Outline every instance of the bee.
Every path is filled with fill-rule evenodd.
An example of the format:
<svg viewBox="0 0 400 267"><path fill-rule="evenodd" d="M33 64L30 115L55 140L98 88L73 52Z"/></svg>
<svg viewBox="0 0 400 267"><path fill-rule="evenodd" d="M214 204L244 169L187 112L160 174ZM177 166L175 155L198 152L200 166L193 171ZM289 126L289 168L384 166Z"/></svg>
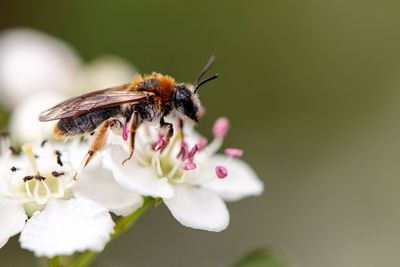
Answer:
<svg viewBox="0 0 400 267"><path fill-rule="evenodd" d="M56 139L62 139L94 133L90 147L81 166L86 167L96 153L104 147L108 131L112 130L121 134L124 140L128 142L129 149L128 156L122 164L131 159L133 155L135 143L135 133L140 125L144 123L158 124L160 139L155 147L156 150L162 150L168 143L174 132L173 125L165 121L165 117L171 114L180 120L180 124L187 120L197 123L204 112L197 93L200 87L206 83L217 78L218 74L213 75L203 79L205 75L214 63L214 57L211 57L199 75L194 84L176 83L173 77L155 72L144 76L136 75L132 82L114 87L88 93L65 101L41 113L39 117L39 121L48 121L59 120L54 129L54 135Z"/></svg>

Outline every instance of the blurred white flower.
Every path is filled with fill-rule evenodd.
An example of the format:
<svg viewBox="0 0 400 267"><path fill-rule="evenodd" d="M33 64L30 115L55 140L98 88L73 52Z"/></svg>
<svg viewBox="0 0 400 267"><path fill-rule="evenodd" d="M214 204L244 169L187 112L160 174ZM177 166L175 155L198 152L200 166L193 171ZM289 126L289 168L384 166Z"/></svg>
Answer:
<svg viewBox="0 0 400 267"><path fill-rule="evenodd" d="M53 122L43 123L38 120L39 113L70 97L94 90L129 82L135 74L135 70L130 63L120 57L109 55L99 57L85 65L80 64L80 60L74 51L65 43L46 34L30 29L14 29L3 32L0 36L0 103L13 108L9 127L13 141L20 143L25 143L52 137Z"/></svg>
<svg viewBox="0 0 400 267"><path fill-rule="evenodd" d="M130 81L135 75L136 71L130 63L122 58L112 55L105 55L96 58L88 63L84 65L79 73L76 86L75 86L77 94L81 94L85 92L102 89L126 83Z"/></svg>
<svg viewBox="0 0 400 267"><path fill-rule="evenodd" d="M58 255L69 255L86 250L101 251L109 239L114 227L114 223L108 211L112 211L119 215L124 215L131 212L142 205L142 199L139 195L126 191L109 177L109 172L100 172L99 162L94 161L91 168L81 174L81 178L86 183L92 181L94 186L90 188L84 184L78 184L73 178L88 147L77 142L55 146L46 142L34 147L26 144L23 148L24 154L20 156L12 156L11 150L7 150L8 144L2 138L1 143L2 153L0 159L0 213L2 217L0 224L0 245L4 245L10 237L21 232L20 239L21 247L33 251L36 256L52 257Z"/></svg>
<svg viewBox="0 0 400 267"><path fill-rule="evenodd" d="M162 199L174 217L182 224L188 227L212 231L222 231L229 225L229 212L223 200L230 201L238 200L246 196L259 195L263 192L263 184L252 169L244 162L234 157L241 156L242 151L237 149L226 149L226 155L214 155L222 144L223 139L229 128L229 122L224 118L217 121L213 130L215 138L210 145L191 128L186 128L183 141L180 133L175 134L170 143L163 152L154 151L154 146L158 138L156 132L144 125L138 129L133 158L122 166L121 162L127 157L127 145L116 144L121 138L115 140L111 134L111 143L104 153L104 166L112 171L116 180L126 188L144 195Z"/></svg>
<svg viewBox="0 0 400 267"><path fill-rule="evenodd" d="M8 107L12 107L22 99L27 98L40 92L65 92L73 87L77 73L80 67L80 60L72 48L62 41L41 32L32 29L18 28L5 31L0 35L0 101Z"/></svg>
<svg viewBox="0 0 400 267"><path fill-rule="evenodd" d="M9 128L11 136L13 141L20 144L33 142L49 138L53 136L53 129L56 122L55 121L49 122L39 122L39 115L42 111L51 107L66 99L66 95L59 92L48 92L46 93L39 93L27 98L25 98L16 106L11 114Z"/></svg>

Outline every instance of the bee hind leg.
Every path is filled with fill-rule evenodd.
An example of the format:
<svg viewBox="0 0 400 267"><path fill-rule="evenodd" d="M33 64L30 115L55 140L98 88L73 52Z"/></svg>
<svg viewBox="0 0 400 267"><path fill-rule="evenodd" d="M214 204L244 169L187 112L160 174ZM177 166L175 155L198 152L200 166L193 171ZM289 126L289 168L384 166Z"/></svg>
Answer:
<svg viewBox="0 0 400 267"><path fill-rule="evenodd" d="M123 165L132 158L134 150L135 142L135 137L136 131L140 124L140 116L138 112L133 112L129 121L129 123L127 127L127 132L126 134L124 129L124 135L127 135L129 149L129 153L128 158L127 158L122 162L122 166Z"/></svg>
<svg viewBox="0 0 400 267"><path fill-rule="evenodd" d="M117 123L121 123L120 122L117 118L110 118L101 123L101 124L98 128L93 137L90 148L85 157L79 169L75 175L74 178L76 180L78 173L84 169L94 157L97 152L101 150L105 146L105 142L107 137L108 130L112 127Z"/></svg>

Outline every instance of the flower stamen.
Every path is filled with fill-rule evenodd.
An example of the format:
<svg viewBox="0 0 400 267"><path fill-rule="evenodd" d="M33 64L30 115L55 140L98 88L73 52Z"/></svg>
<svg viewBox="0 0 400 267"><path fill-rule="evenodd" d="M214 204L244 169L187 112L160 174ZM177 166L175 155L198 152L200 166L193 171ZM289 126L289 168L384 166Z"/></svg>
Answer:
<svg viewBox="0 0 400 267"><path fill-rule="evenodd" d="M41 185L45 188L46 193L46 197L49 198L51 197L51 191L49 187L46 182L43 181L45 180L40 180Z"/></svg>
<svg viewBox="0 0 400 267"><path fill-rule="evenodd" d="M65 193L65 189L64 184L62 179L57 179L57 193L55 193L54 197L59 198L63 197Z"/></svg>
<svg viewBox="0 0 400 267"><path fill-rule="evenodd" d="M225 154L232 157L241 157L243 154L243 150L235 148L226 148L224 151Z"/></svg>
<svg viewBox="0 0 400 267"><path fill-rule="evenodd" d="M197 144L193 146L193 147L188 154L188 159L191 161L193 161L193 159L196 154L199 150L199 146Z"/></svg>
<svg viewBox="0 0 400 267"><path fill-rule="evenodd" d="M60 172L54 171L53 170L52 175L57 178L58 177L65 175L65 172Z"/></svg>
<svg viewBox="0 0 400 267"><path fill-rule="evenodd" d="M10 168L11 173L12 172L15 172L19 170L20 170L20 169L14 166Z"/></svg>
<svg viewBox="0 0 400 267"><path fill-rule="evenodd" d="M166 136L162 135L161 136L160 134L159 139L154 145L154 150L157 151L161 151L161 152L165 149L168 144L168 140Z"/></svg>
<svg viewBox="0 0 400 267"><path fill-rule="evenodd" d="M201 151L205 149L207 147L208 141L207 139L203 137L203 138L200 139L198 143L198 147L199 151Z"/></svg>
<svg viewBox="0 0 400 267"><path fill-rule="evenodd" d="M39 193L40 187L39 189L40 184L37 182L35 182L34 187L34 192L33 194L35 199L37 203L41 205L46 203L45 199L42 199Z"/></svg>
<svg viewBox="0 0 400 267"><path fill-rule="evenodd" d="M27 182L33 179L35 177L31 176L25 176L23 179L24 182Z"/></svg>
<svg viewBox="0 0 400 267"><path fill-rule="evenodd" d="M46 139L44 139L41 143L41 145L40 145L42 148L47 144L48 140Z"/></svg>
<svg viewBox="0 0 400 267"><path fill-rule="evenodd" d="M183 169L187 171L188 170L192 170L196 169L197 166L193 161L189 160L185 162L183 166Z"/></svg>
<svg viewBox="0 0 400 267"><path fill-rule="evenodd" d="M171 170L168 174L167 177L169 179L173 178L176 174L180 167L182 163L183 162L178 161Z"/></svg>
<svg viewBox="0 0 400 267"><path fill-rule="evenodd" d="M64 164L61 158L62 157L62 153L58 150L55 151L55 152L57 159L57 164L61 166L62 168Z"/></svg>
<svg viewBox="0 0 400 267"><path fill-rule="evenodd" d="M225 168L227 167L222 166L218 166L215 168L215 172L217 176L219 179L223 179L223 178L227 177L228 173L227 169Z"/></svg>
<svg viewBox="0 0 400 267"><path fill-rule="evenodd" d="M229 121L226 117L222 117L218 119L217 119L213 126L213 130L212 128L213 133L216 138L224 138L228 132L230 127L230 125Z"/></svg>
<svg viewBox="0 0 400 267"><path fill-rule="evenodd" d="M188 144L187 146L186 142L182 141L181 143L181 147L179 152L177 156L177 159L185 160L187 158L188 150Z"/></svg>
<svg viewBox="0 0 400 267"><path fill-rule="evenodd" d="M38 175L40 175L39 171L37 166L36 159L33 152L33 148L32 144L27 144L23 145L22 149L26 155L31 165L32 171Z"/></svg>
<svg viewBox="0 0 400 267"><path fill-rule="evenodd" d="M163 172L161 166L160 157L160 153L158 152L156 153L154 153L152 160L152 164L153 168L155 168L157 176L160 177L164 176L163 175Z"/></svg>
<svg viewBox="0 0 400 267"><path fill-rule="evenodd" d="M25 189L29 197L32 198L33 196L33 195L30 188L28 181L30 181L27 179L26 179L28 176L24 178L25 185ZM32 177L30 180L33 179L34 178L31 176L29 177Z"/></svg>

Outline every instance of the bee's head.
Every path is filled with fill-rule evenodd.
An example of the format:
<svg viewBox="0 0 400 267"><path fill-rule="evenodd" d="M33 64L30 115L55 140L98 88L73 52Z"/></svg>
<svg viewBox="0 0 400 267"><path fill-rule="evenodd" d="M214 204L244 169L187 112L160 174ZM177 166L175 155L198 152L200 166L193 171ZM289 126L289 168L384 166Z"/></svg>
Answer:
<svg viewBox="0 0 400 267"><path fill-rule="evenodd" d="M198 122L203 112L202 111L203 109L200 103L198 96L191 90L190 90L188 86L184 84L178 84L175 91L174 96L174 105L176 110L180 116L186 117L193 121Z"/></svg>
<svg viewBox="0 0 400 267"><path fill-rule="evenodd" d="M201 72L199 76L195 82L193 86L182 84L178 84L175 91L174 98L174 102L175 108L180 116L186 117L196 122L198 122L200 118L204 112L197 94L200 87L206 83L217 78L219 76L216 74L202 80L203 77L213 64L215 58L212 56L206 65Z"/></svg>

